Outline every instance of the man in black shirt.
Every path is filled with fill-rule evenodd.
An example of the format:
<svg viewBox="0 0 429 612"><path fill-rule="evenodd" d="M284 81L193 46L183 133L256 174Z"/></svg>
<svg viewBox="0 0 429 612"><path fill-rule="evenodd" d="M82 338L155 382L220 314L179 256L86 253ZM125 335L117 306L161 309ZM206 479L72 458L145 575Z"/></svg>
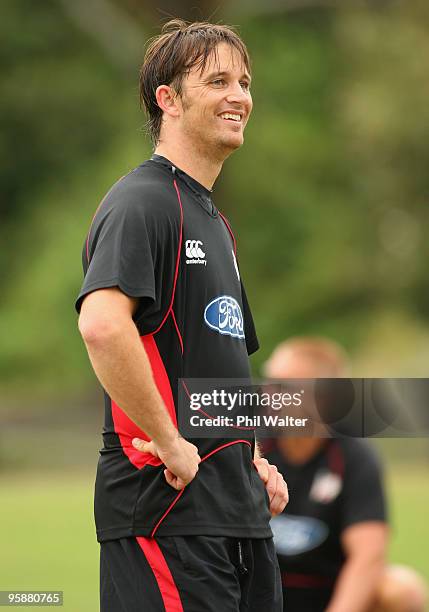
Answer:
<svg viewBox="0 0 429 612"><path fill-rule="evenodd" d="M165 25L162 34L150 43L140 74L140 93L149 117L149 127L156 151L153 157L116 182L96 211L83 248L84 282L76 303L80 328L93 368L105 391L105 423L96 480L95 513L98 540L101 545L101 612L220 610L281 610L280 577L268 520L287 504L287 488L276 468L259 459L253 437L184 440L177 430L178 378L250 378L248 355L259 347L237 261L236 242L229 223L213 204L210 192L225 159L243 143L243 131L252 109L249 56L243 42L231 28L203 23L189 24L176 20Z"/></svg>
<svg viewBox="0 0 429 612"><path fill-rule="evenodd" d="M425 595L423 582L412 569L384 566L388 536L385 503L380 465L374 451L365 441L353 439L292 438L279 438L266 456L287 479L291 495L291 501L283 513L273 519L272 524L284 590L284 609L288 612L383 612L423 612ZM345 376L347 360L341 348L333 342L318 338L296 338L282 343L274 352L265 367L265 374L272 378L339 378Z"/></svg>

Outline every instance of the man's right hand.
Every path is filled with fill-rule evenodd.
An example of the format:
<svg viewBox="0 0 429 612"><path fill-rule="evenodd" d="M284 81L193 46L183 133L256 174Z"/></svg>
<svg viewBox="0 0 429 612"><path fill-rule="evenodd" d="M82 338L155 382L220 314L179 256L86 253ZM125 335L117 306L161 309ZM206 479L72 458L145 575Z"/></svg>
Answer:
<svg viewBox="0 0 429 612"><path fill-rule="evenodd" d="M148 442L135 437L132 441L133 446L139 451L149 453L160 459L166 467L164 474L168 484L177 490L181 490L194 479L198 470L198 466L201 461L197 447L187 441L178 434L168 445L162 446L154 441Z"/></svg>

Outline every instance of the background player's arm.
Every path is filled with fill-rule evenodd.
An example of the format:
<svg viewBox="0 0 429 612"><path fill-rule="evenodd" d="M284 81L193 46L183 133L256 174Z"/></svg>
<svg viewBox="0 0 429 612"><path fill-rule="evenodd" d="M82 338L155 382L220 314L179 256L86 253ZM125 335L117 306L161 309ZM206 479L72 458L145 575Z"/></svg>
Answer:
<svg viewBox="0 0 429 612"><path fill-rule="evenodd" d="M376 590L383 573L384 568L388 534L388 528L383 522L373 522L358 523L346 528L342 533L341 540L346 557L345 562L337 580L333 596L326 612L367 612L373 603L376 595Z"/></svg>
<svg viewBox="0 0 429 612"><path fill-rule="evenodd" d="M200 460L197 448L181 438L170 417L153 379L150 363L132 318L138 303L137 299L128 297L117 288L109 288L95 291L87 295L82 303L79 321L79 329L84 340L92 366L102 386L127 415L152 439L151 443L140 446L140 450L159 456L167 468L165 474L168 483L176 489L181 489L195 477Z"/></svg>

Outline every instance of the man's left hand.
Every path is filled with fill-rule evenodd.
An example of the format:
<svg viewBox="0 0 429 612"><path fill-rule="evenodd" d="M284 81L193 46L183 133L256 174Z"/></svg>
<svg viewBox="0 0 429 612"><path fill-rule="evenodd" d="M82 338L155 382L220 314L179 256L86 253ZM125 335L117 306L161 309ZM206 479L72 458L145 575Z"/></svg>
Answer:
<svg viewBox="0 0 429 612"><path fill-rule="evenodd" d="M289 497L287 485L282 476L275 465L269 464L265 458L258 457L254 459L254 464L260 477L264 483L270 500L270 511L272 516L275 516L283 511L289 500Z"/></svg>

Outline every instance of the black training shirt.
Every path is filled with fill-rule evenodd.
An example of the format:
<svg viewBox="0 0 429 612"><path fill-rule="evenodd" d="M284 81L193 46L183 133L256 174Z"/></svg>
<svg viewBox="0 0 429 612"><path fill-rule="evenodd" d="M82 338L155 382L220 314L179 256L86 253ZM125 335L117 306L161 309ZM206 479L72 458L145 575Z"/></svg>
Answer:
<svg viewBox="0 0 429 612"><path fill-rule="evenodd" d="M177 425L178 378L250 378L248 355L259 348L251 314L237 264L235 241L227 221L214 206L210 191L162 157L156 155L121 179L112 187L97 210L83 248L84 281L76 303L78 313L85 295L100 288L118 287L126 294L140 299L134 321L150 361L155 381L173 422ZM216 535L264 538L271 536L266 490L253 464L253 439L192 439L202 459L197 476L183 491L178 492L166 483L160 460L132 448L131 440L135 437L150 439L105 392L105 421L95 489L95 515L98 541L137 535Z"/></svg>
<svg viewBox="0 0 429 612"><path fill-rule="evenodd" d="M284 511L272 520L271 524L283 582L285 610L289 612L322 612L326 608L334 590L335 583L345 559L341 543L342 532L349 526L366 521L385 521L386 517L383 487L379 462L373 450L366 441L351 439L326 440L324 445L306 464L293 464L277 449L266 453L267 459L278 467L288 484L290 500Z"/></svg>

